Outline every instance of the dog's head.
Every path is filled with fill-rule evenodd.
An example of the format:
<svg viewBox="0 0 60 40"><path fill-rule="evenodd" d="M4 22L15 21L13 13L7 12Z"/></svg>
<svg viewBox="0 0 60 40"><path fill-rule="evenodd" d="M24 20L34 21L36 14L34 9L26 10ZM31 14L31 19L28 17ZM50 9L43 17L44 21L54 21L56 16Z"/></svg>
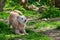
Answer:
<svg viewBox="0 0 60 40"><path fill-rule="evenodd" d="M27 19L23 14L22 16L18 16L17 18L18 22L20 22L22 24L26 24L27 20Z"/></svg>

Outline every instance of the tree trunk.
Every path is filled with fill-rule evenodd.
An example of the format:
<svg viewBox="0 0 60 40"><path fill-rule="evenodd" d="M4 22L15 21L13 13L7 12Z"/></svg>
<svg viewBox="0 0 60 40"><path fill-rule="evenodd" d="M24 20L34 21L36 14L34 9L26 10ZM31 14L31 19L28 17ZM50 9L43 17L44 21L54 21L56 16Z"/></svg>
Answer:
<svg viewBox="0 0 60 40"><path fill-rule="evenodd" d="M59 8L60 8L60 0L55 0L55 6Z"/></svg>
<svg viewBox="0 0 60 40"><path fill-rule="evenodd" d="M0 11L3 11L3 8L5 5L6 0L0 0Z"/></svg>
<svg viewBox="0 0 60 40"><path fill-rule="evenodd" d="M27 6L28 0L19 0L20 5L22 5L25 9Z"/></svg>
<svg viewBox="0 0 60 40"><path fill-rule="evenodd" d="M52 4L52 6L55 6L55 0L51 0Z"/></svg>

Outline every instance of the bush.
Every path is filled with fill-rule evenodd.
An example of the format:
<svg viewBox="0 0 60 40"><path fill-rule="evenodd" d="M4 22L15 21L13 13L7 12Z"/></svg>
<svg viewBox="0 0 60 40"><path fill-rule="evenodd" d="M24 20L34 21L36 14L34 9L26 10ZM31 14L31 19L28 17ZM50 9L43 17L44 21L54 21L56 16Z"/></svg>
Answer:
<svg viewBox="0 0 60 40"><path fill-rule="evenodd" d="M51 7L50 7L48 11L45 11L41 14L43 15L42 18L51 18L60 17L60 10L57 9L59 8Z"/></svg>
<svg viewBox="0 0 60 40"><path fill-rule="evenodd" d="M7 12L0 12L0 18L3 19L7 19L9 17L9 13Z"/></svg>
<svg viewBox="0 0 60 40"><path fill-rule="evenodd" d="M5 22L1 21L0 22L0 33L2 33L8 31L8 27Z"/></svg>

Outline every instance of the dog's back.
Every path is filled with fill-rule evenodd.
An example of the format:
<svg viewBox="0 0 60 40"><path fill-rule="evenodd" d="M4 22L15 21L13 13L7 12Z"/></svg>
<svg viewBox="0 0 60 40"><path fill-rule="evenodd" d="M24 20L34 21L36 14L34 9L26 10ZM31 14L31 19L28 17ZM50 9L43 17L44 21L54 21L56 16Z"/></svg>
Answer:
<svg viewBox="0 0 60 40"><path fill-rule="evenodd" d="M10 13L9 21L10 25L13 25L13 27L16 23L16 26L18 22L17 21L17 16L19 16L18 13L17 13L13 11Z"/></svg>

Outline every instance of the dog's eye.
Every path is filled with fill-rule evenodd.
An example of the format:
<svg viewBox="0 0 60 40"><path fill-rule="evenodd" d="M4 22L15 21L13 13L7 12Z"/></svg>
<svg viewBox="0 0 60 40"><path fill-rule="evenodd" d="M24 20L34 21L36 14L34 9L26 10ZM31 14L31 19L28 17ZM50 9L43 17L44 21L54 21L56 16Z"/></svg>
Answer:
<svg viewBox="0 0 60 40"><path fill-rule="evenodd" d="M21 18L22 20L24 19L22 18Z"/></svg>

